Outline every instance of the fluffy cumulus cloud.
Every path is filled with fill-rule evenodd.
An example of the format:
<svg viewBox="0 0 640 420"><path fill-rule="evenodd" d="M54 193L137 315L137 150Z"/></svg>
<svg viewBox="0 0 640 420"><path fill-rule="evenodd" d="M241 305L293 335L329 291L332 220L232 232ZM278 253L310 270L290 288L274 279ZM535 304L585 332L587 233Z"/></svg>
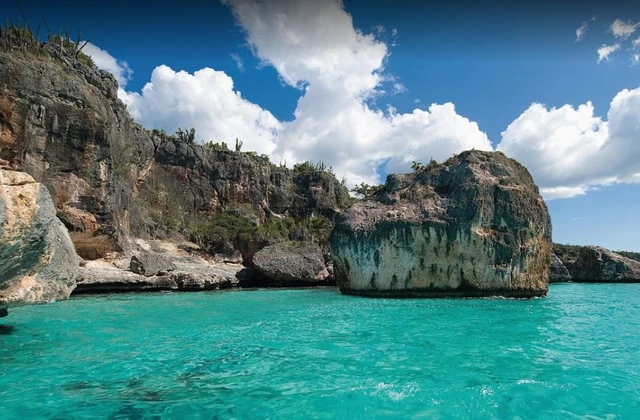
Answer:
<svg viewBox="0 0 640 420"><path fill-rule="evenodd" d="M625 51L629 53L628 58L632 65L640 64L640 38L633 39L629 38L640 28L640 22L625 21L619 18L613 21L606 32L612 36L614 42L602 44L596 51L598 56L598 63L605 61L610 61L613 54L619 51ZM585 21L576 31L576 42L583 39L589 27L589 22ZM591 22L597 19L592 17Z"/></svg>
<svg viewBox="0 0 640 420"><path fill-rule="evenodd" d="M223 72L205 68L192 74L182 71L177 72L162 64L153 71L150 82L145 85L140 93L133 93L120 91L119 96L125 102L133 117L148 127L163 128L172 133L178 127L195 127L197 138L201 140L218 142L225 141L229 143L236 138L243 140L245 149L268 154L275 150L274 137L281 125L271 113L248 101L242 97L241 92L234 90L233 80Z"/></svg>
<svg viewBox="0 0 640 420"><path fill-rule="evenodd" d="M257 56L266 64L274 67L285 83L302 89L295 113L295 120L284 123L277 137L276 158L294 162L308 159L321 160L332 166L340 176L346 176L350 184L362 182L379 182L376 168L385 163L390 170L407 170L412 160L444 159L457 152L470 148L491 150L492 146L487 137L476 124L457 114L452 104L432 105L428 111L417 109L410 113L402 114L390 107L384 111L370 106L370 100L382 96L384 82L393 79L384 74L384 65L389 53L387 45L371 34L364 34L353 27L352 17L345 11L341 1L277 0L266 2L254 0L226 0L238 22L245 31L248 42ZM405 88L396 82L390 88L391 93L401 93Z"/></svg>
<svg viewBox="0 0 640 420"><path fill-rule="evenodd" d="M635 23L631 21L624 21L620 19L617 19L611 24L610 31L614 36L614 37L622 39L626 39L634 33L635 33L640 25L640 23Z"/></svg>
<svg viewBox="0 0 640 420"><path fill-rule="evenodd" d="M118 60L106 51L89 42L82 49L83 53L91 57L97 67L112 73L118 82L120 88L123 89L132 76L132 71L126 61ZM80 45L84 45L83 41Z"/></svg>
<svg viewBox="0 0 640 420"><path fill-rule="evenodd" d="M435 104L403 114L391 106L384 108L372 105L406 90L393 76L385 73L385 62L389 56L388 45L373 34L365 34L354 28L351 16L345 11L341 1L283 0L224 0L245 32L248 43L263 64L275 67L283 82L299 89L300 93L292 121L279 121L269 112L243 98L226 73L207 68L189 74L161 65L154 70L149 81L139 93L120 90L119 94L135 118L146 126L174 131L178 127L195 127L199 140L232 141L237 137L243 140L245 149L268 154L276 161L286 160L289 165L303 160L322 161L333 167L338 176L346 176L349 184L380 182L380 172L408 171L412 161L444 160L453 154L468 149L492 150L491 142L474 121L458 114L453 103ZM576 196L594 188L619 182L640 184L640 93L639 89L620 91L611 102L606 118L597 115L591 103L553 108L534 103L503 131L498 149L528 166L546 199ZM94 61L126 82L131 73L126 65L94 46ZM616 44L601 52L604 61L621 46ZM616 27L617 37L624 38L623 29Z"/></svg>
<svg viewBox="0 0 640 420"><path fill-rule="evenodd" d="M594 108L590 102L576 108L566 105L560 108L547 108L540 104L533 104L512 123L503 133L498 149L519 160L531 171L545 198L561 198L584 194L590 189L614 183L640 183L640 145L637 140L640 136L640 88L620 91L612 101L605 120L595 115Z"/></svg>
<svg viewBox="0 0 640 420"><path fill-rule="evenodd" d="M598 56L598 63L601 63L603 61L608 61L610 60L610 56L621 48L620 44L615 44L611 45L603 45L597 50Z"/></svg>

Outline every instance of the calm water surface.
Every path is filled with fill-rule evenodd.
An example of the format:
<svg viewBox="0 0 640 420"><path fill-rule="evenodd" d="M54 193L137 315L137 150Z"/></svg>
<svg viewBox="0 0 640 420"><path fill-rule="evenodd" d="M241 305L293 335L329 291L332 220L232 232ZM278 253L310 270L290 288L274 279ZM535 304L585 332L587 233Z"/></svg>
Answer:
<svg viewBox="0 0 640 420"><path fill-rule="evenodd" d="M640 418L640 285L561 284L552 286L548 298L529 300L380 300L343 296L334 290L288 290L116 295L84 297L49 305L17 308L0 321L14 325L13 333L0 336L0 419L50 418L55 419L92 418L343 418Z"/></svg>

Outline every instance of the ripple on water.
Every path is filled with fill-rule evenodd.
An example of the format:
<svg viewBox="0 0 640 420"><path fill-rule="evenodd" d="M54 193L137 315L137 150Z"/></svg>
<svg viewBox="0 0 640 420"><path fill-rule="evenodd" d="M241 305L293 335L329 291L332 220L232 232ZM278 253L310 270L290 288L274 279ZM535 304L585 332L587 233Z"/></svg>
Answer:
<svg viewBox="0 0 640 420"><path fill-rule="evenodd" d="M49 305L15 308L3 322L11 324L12 334L0 335L0 400L3 418L182 418L382 418L482 417L515 418L635 417L640 411L640 372L636 360L640 350L640 285L569 285L553 285L547 299L520 300L496 299L383 300L343 296L334 290L295 290L207 293L90 296Z"/></svg>

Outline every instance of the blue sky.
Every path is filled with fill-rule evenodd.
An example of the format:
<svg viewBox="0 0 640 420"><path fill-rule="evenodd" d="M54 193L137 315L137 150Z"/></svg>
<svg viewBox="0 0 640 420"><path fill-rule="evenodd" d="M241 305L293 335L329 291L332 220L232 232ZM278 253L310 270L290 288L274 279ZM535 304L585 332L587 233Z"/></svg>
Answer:
<svg viewBox="0 0 640 420"><path fill-rule="evenodd" d="M68 25L72 35L80 29L93 46L91 52L97 63L121 76L121 97L142 124L174 131L177 126L195 126L201 140L230 141L240 136L247 148L269 154L276 161L324 160L351 183L376 181L381 172L407 170L412 160L442 159L468 148L497 148L527 165L547 199L554 226L554 240L561 243L598 244L611 248L640 251L640 226L634 219L640 208L640 66L633 59L640 52L640 24L640 1L527 2L507 6L503 1L412 2L400 0L346 1L300 1L276 0L259 3L250 0L159 2L127 2L120 0L91 6L72 0L52 2L21 0L21 5L31 22L39 23L44 13L52 29ZM7 17L20 16L14 1L0 8Z"/></svg>

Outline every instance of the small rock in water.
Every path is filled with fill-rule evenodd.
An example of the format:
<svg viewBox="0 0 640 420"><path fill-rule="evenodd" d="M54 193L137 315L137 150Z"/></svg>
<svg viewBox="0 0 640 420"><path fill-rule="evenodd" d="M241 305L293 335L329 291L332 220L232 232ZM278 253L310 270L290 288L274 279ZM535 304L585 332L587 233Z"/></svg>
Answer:
<svg viewBox="0 0 640 420"><path fill-rule="evenodd" d="M0 324L0 335L8 335L12 334L15 330L15 327L12 325L6 325Z"/></svg>
<svg viewBox="0 0 640 420"><path fill-rule="evenodd" d="M0 307L0 318L8 316L8 308L4 307Z"/></svg>

